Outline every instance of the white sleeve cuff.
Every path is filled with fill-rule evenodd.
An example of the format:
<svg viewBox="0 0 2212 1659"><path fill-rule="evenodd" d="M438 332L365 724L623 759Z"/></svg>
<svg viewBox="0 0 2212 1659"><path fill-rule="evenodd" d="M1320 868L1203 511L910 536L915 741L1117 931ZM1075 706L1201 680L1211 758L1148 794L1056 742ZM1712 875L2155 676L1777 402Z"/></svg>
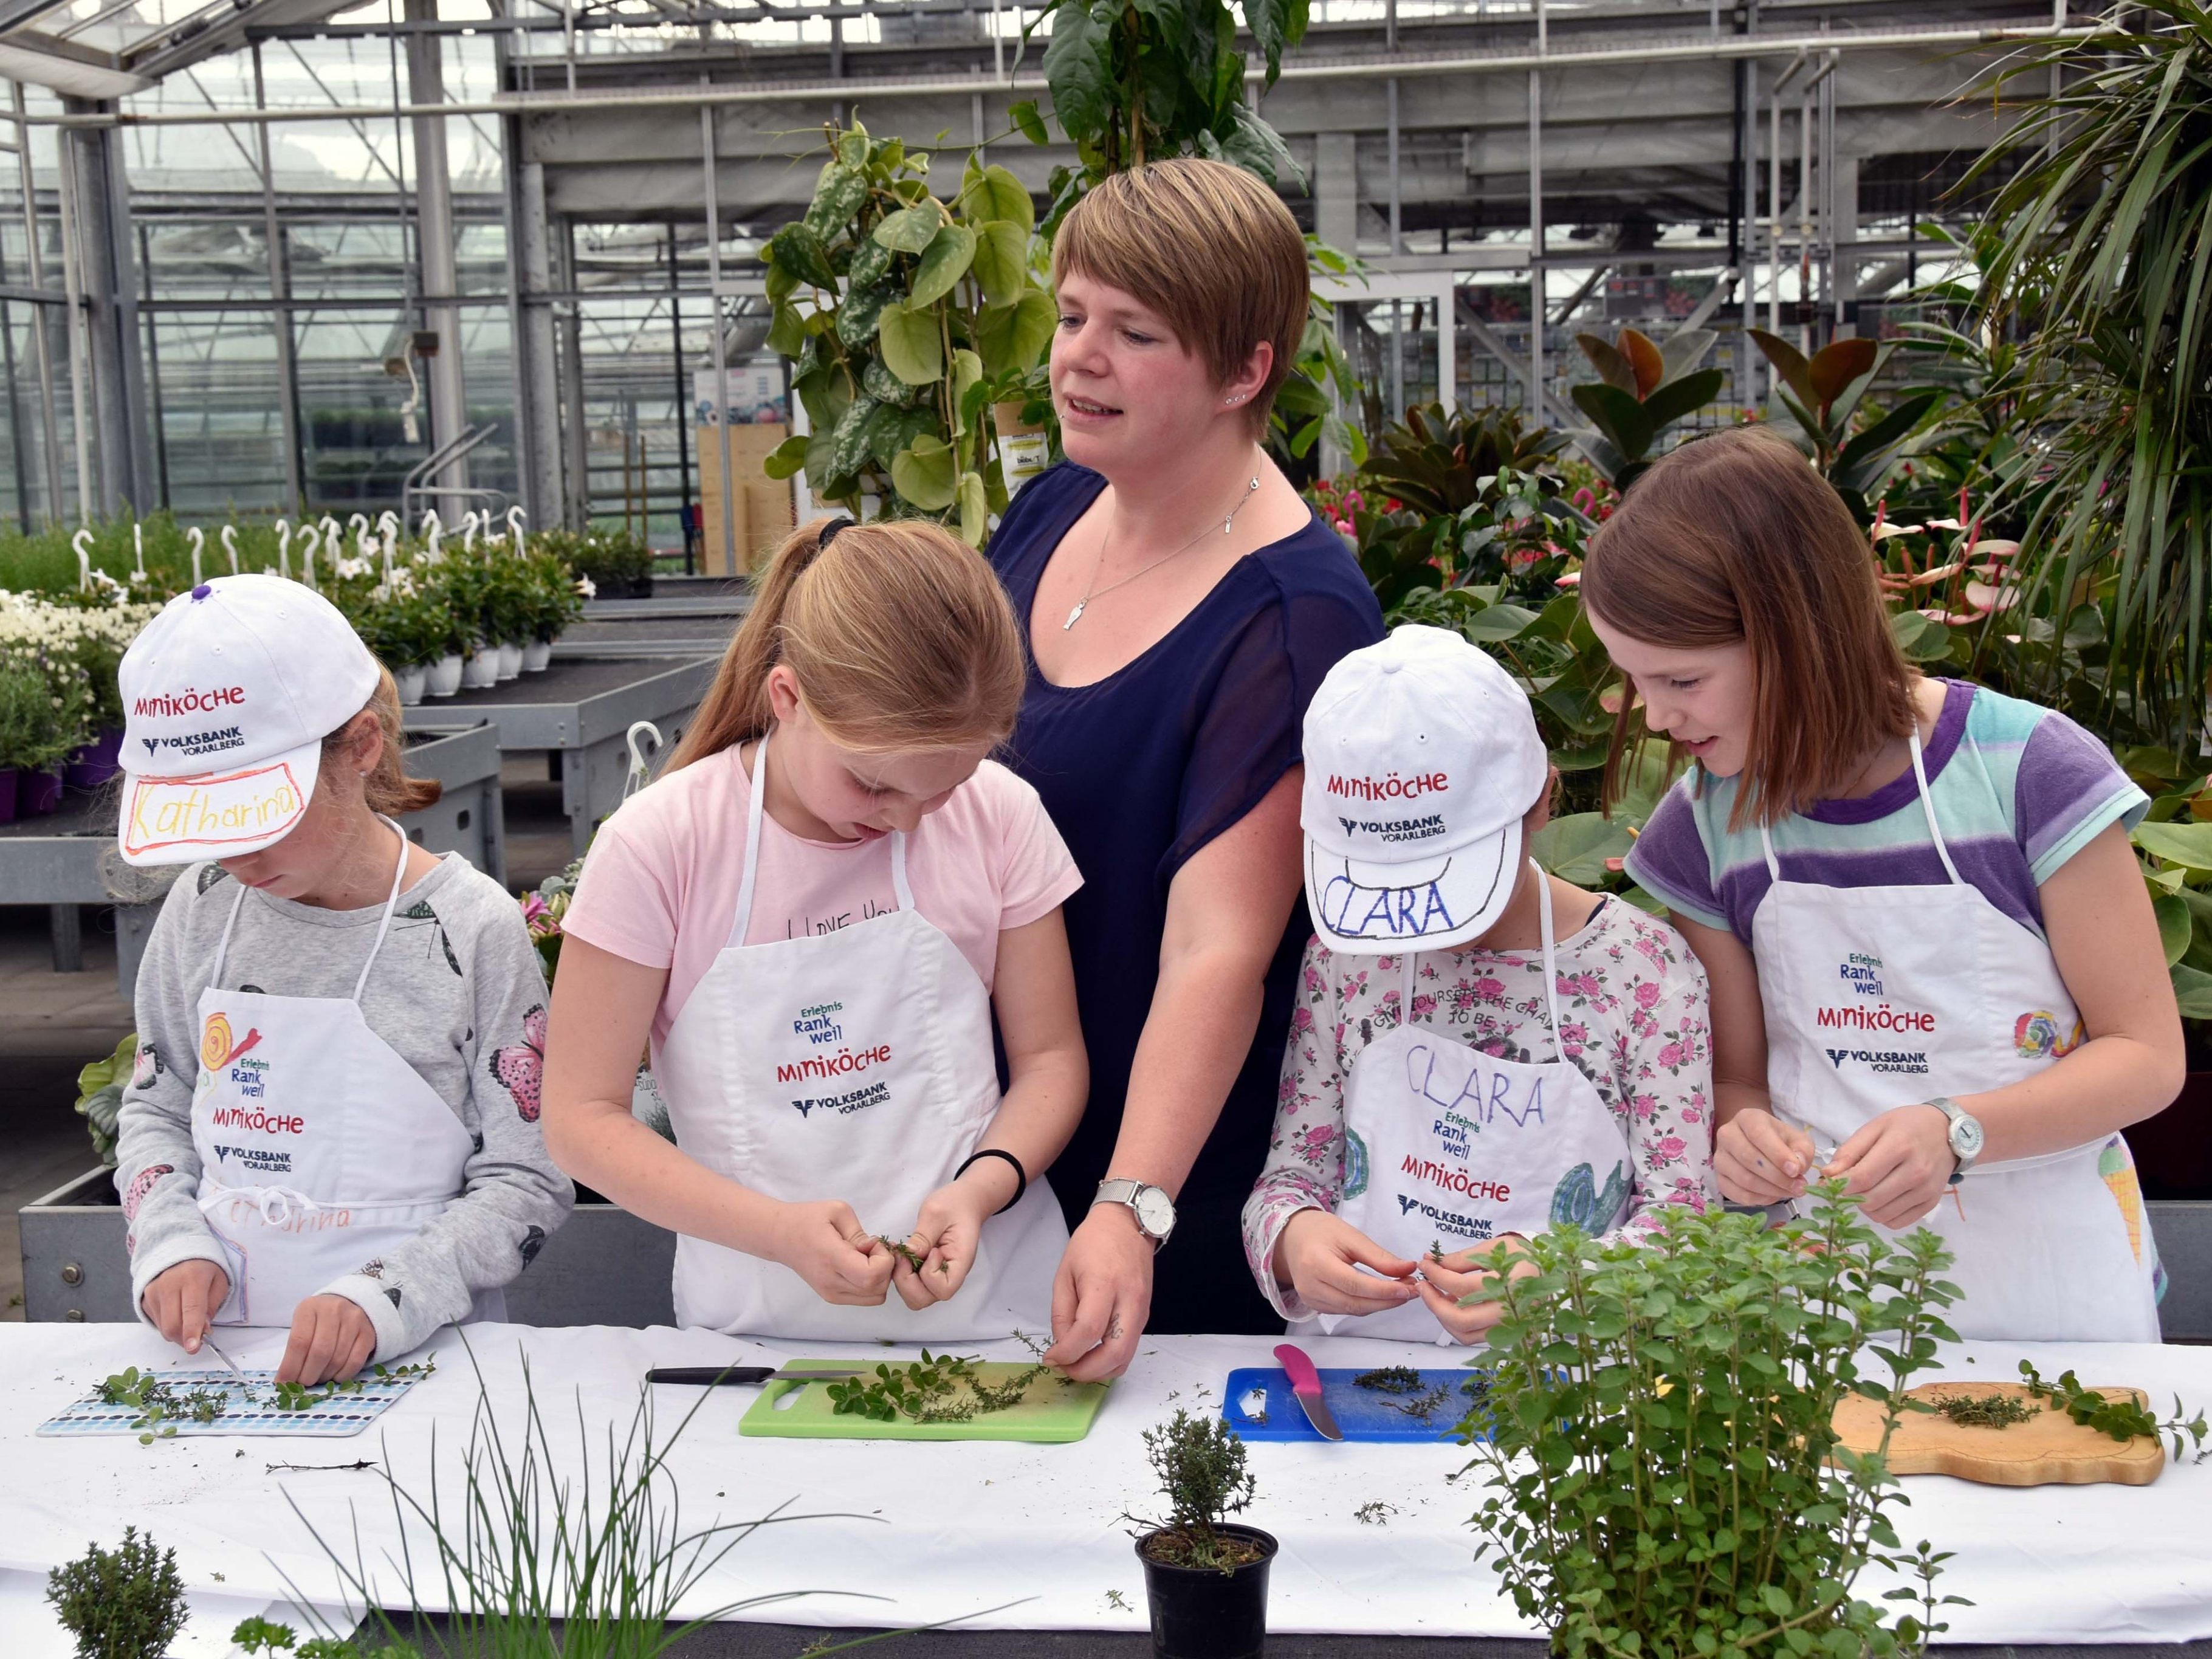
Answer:
<svg viewBox="0 0 2212 1659"><path fill-rule="evenodd" d="M327 1286L322 1293L341 1297L354 1303L368 1316L376 1334L375 1346L369 1361L386 1360L405 1352L409 1346L398 1310L386 1293L385 1286L378 1280L363 1274L348 1274Z"/></svg>
<svg viewBox="0 0 2212 1659"><path fill-rule="evenodd" d="M143 1308L143 1297L152 1281L164 1272L186 1261L204 1260L222 1268L228 1278L234 1271L222 1247L211 1233L180 1232L164 1243L135 1254L131 1262L131 1304L135 1317L149 1328L155 1328ZM218 1310L210 1309L210 1318Z"/></svg>

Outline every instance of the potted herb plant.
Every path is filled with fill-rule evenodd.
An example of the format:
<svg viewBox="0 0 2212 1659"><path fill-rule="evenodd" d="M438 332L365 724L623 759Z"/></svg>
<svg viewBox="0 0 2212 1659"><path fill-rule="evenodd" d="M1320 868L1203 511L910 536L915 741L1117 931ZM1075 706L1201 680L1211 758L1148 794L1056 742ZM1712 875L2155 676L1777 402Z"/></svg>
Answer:
<svg viewBox="0 0 2212 1659"><path fill-rule="evenodd" d="M1885 1460L1909 1375L1932 1365L1954 1288L1941 1279L1951 1257L1926 1228L1890 1243L1863 1220L1840 1181L1820 1184L1812 1215L1770 1232L1760 1216L1682 1212L1642 1245L1601 1244L1574 1227L1559 1227L1511 1249L1534 1272L1497 1280L1478 1295L1503 1305L1489 1347L1489 1383L1459 1429L1492 1493L1473 1520L1520 1613L1549 1630L1553 1655L1836 1656L1836 1659L1889 1659L1918 1654L1936 1632L1934 1583L1943 1554L1900 1550L1889 1511L1899 1499ZM1853 1393L1873 1399L1882 1414L1879 1446L1863 1455L1843 1446L1832 1421L1838 1401ZM1851 1596L1851 1584L1869 1563L1917 1581L1887 1596L1920 1604L1900 1616Z"/></svg>
<svg viewBox="0 0 2212 1659"><path fill-rule="evenodd" d="M1246 1510L1255 1492L1243 1442L1220 1418L1178 1409L1170 1420L1144 1431L1147 1455L1169 1508L1164 1520L1138 1522L1147 1529L1134 1535L1146 1582L1156 1659L1255 1659L1263 1652L1269 1567L1279 1548L1277 1539L1256 1528L1227 1522L1226 1516Z"/></svg>
<svg viewBox="0 0 2212 1659"><path fill-rule="evenodd" d="M27 794L40 803L33 810L51 811L59 791L58 768L79 734L73 721L65 727L58 699L46 675L35 662L18 653L0 653L0 822L13 822Z"/></svg>
<svg viewBox="0 0 2212 1659"><path fill-rule="evenodd" d="M74 1636L78 1659L161 1659L187 1619L185 1590L175 1565L174 1550L157 1551L150 1537L140 1537L135 1527L127 1528L121 1545L112 1553L91 1545L85 1557L52 1570L46 1599L53 1605L60 1622Z"/></svg>

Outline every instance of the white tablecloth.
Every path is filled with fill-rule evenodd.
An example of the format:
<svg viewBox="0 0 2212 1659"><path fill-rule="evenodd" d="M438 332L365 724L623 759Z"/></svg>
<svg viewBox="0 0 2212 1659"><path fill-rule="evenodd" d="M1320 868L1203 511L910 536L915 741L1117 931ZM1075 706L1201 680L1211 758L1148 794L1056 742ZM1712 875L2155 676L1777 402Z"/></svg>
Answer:
<svg viewBox="0 0 2212 1659"><path fill-rule="evenodd" d="M671 1459L686 1528L769 1512L824 1516L767 1527L741 1543L686 1607L696 1614L748 1595L816 1591L753 1615L778 1621L844 1626L918 1625L973 1615L977 1627L1142 1630L1146 1600L1124 1515L1154 1506L1139 1433L1180 1404L1216 1407L1231 1368L1272 1363L1267 1338L1149 1337L1085 1441L1063 1446L746 1439L735 1428L756 1389L713 1389ZM374 1473L269 1473L269 1462L337 1464L388 1455L403 1487L428 1496L433 1436L449 1503L479 1388L456 1333L439 1338L439 1370L359 1440L39 1439L34 1427L112 1370L181 1360L139 1326L0 1325L0 1572L43 1572L135 1523L176 1551L187 1584L233 1597L343 1599L341 1583L308 1526L352 1556L356 1528L386 1602L405 1605L405 1584L386 1560L399 1537L388 1492ZM2212 1465L2168 1468L2154 1486L1997 1489L1935 1476L1909 1479L1899 1536L1954 1553L1942 1586L1976 1604L1948 1609L1954 1643L2122 1642L2212 1637ZM1474 1552L1480 1475L1447 1483L1467 1454L1448 1442L1437 1446L1255 1443L1249 1455L1260 1495L1246 1518L1281 1539L1272 1581L1270 1625L1280 1632L1530 1636ZM775 1362L800 1354L884 1358L884 1349L741 1343L702 1332L476 1326L468 1334L506 1434L520 1431L520 1356L526 1353L540 1408L574 1474L579 1408L596 1444L629 1424L648 1365ZM2009 1379L2026 1356L2049 1375L2072 1365L2090 1382L2146 1387L2156 1403L2212 1404L2212 1349L1967 1344L1937 1376ZM1436 1347L1316 1338L1304 1344L1322 1366L1438 1362ZM274 1364L283 1335L271 1332L225 1345L242 1365ZM659 1421L672 1427L700 1391L656 1388ZM434 1570L416 1588L420 1606L443 1606ZM1354 1512L1378 1500L1393 1507L1381 1525L1361 1522Z"/></svg>

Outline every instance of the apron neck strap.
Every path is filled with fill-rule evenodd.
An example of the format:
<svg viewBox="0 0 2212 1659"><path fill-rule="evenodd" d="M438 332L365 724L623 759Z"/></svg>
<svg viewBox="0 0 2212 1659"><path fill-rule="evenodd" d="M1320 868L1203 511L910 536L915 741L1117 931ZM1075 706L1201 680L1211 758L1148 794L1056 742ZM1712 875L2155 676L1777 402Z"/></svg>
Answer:
<svg viewBox="0 0 2212 1659"><path fill-rule="evenodd" d="M358 1003L390 927L404 879L410 843L403 829L394 820L379 814L379 821L389 826L398 839L399 848L389 894L368 960L364 964L350 999ZM244 883L234 879L237 890L219 943L209 982L210 989L219 988L228 946L247 890Z"/></svg>
<svg viewBox="0 0 2212 1659"><path fill-rule="evenodd" d="M1536 877L1539 896L1540 929L1545 998L1556 1060L1565 1060L1560 1033L1561 1022L1556 999L1557 975L1553 912L1547 877L1532 858L1527 866ZM1413 1018L1417 978L1418 951L1409 949L1401 956L1401 1027L1409 1025Z"/></svg>
<svg viewBox="0 0 2212 1659"><path fill-rule="evenodd" d="M769 732L763 732L757 744L748 805L744 866L732 929L724 948L736 948L744 945L754 903L763 836ZM896 904L902 912L915 908L907 869L906 836L895 830L891 836L892 881Z"/></svg>
<svg viewBox="0 0 2212 1659"><path fill-rule="evenodd" d="M1909 751L1919 801L1936 849L1952 885L1965 884L1950 854L1937 818L1926 772L1916 714L1914 727L1909 734ZM1778 860L1767 825L1762 823L1759 830L1762 850L1771 882L1779 883L1782 879Z"/></svg>

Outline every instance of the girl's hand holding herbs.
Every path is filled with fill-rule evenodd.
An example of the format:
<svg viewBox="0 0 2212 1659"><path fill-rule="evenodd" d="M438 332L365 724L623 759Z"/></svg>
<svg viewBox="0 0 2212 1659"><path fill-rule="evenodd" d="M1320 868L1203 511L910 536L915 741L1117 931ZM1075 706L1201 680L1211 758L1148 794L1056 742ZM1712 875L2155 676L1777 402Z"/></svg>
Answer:
<svg viewBox="0 0 2212 1659"><path fill-rule="evenodd" d="M1766 1205L1804 1195L1808 1175L1813 1170L1816 1148L1810 1136L1761 1109L1748 1108L1739 1110L1720 1125L1715 1139L1714 1168L1723 1195L1729 1202L1745 1205Z"/></svg>
<svg viewBox="0 0 2212 1659"><path fill-rule="evenodd" d="M214 1316L229 1295L229 1279L222 1266L202 1258L184 1261L156 1275L149 1284L141 1301L143 1312L166 1340L181 1346L188 1353L197 1354Z"/></svg>
<svg viewBox="0 0 2212 1659"><path fill-rule="evenodd" d="M1276 1243L1273 1261L1277 1281L1292 1289L1307 1307L1322 1314L1364 1315L1402 1305L1419 1294L1412 1280L1418 1264L1390 1255L1362 1232L1328 1211L1309 1207L1295 1212L1284 1225Z"/></svg>
<svg viewBox="0 0 2212 1659"><path fill-rule="evenodd" d="M325 1293L306 1298L296 1308L287 1346L275 1376L276 1382L314 1385L333 1380L350 1380L373 1356L376 1342L374 1328L368 1315L349 1297Z"/></svg>
<svg viewBox="0 0 2212 1659"><path fill-rule="evenodd" d="M1440 1255L1433 1254L1421 1263L1419 1293L1454 1340L1466 1346L1480 1341L1504 1315L1503 1304L1492 1300L1462 1306L1462 1298L1494 1285L1501 1277L1494 1261L1502 1254L1506 1257L1505 1277L1527 1278L1539 1270L1526 1253L1528 1240L1518 1233L1510 1233L1463 1251Z"/></svg>
<svg viewBox="0 0 2212 1659"><path fill-rule="evenodd" d="M1874 1118L1844 1141L1823 1174L1849 1178L1848 1193L1866 1195L1863 1212L1869 1220L1889 1228L1902 1228L1921 1220L1942 1199L1959 1161L1949 1143L1949 1119L1941 1109L1924 1103L1895 1108Z"/></svg>
<svg viewBox="0 0 2212 1659"><path fill-rule="evenodd" d="M1002 1158L986 1158L925 1200L907 1245L921 1266L897 1255L892 1283L909 1308L919 1310L950 1298L960 1290L976 1259L984 1222L1016 1195L1017 1176Z"/></svg>
<svg viewBox="0 0 2212 1659"><path fill-rule="evenodd" d="M841 1200L779 1203L772 1220L769 1255L795 1273L824 1301L842 1305L872 1306L884 1304L896 1262L891 1249L864 1228L851 1206Z"/></svg>

